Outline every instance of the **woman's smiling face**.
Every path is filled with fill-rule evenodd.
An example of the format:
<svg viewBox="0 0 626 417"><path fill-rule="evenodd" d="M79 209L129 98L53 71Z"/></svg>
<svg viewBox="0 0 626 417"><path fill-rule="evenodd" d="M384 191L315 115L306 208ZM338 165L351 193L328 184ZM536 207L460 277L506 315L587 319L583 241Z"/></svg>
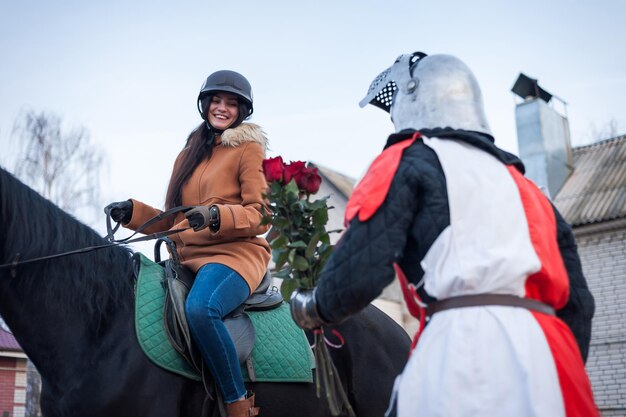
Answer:
<svg viewBox="0 0 626 417"><path fill-rule="evenodd" d="M225 92L217 92L211 99L208 111L208 118L209 124L218 130L225 130L228 128L237 120L239 111L238 100L237 96L233 94Z"/></svg>

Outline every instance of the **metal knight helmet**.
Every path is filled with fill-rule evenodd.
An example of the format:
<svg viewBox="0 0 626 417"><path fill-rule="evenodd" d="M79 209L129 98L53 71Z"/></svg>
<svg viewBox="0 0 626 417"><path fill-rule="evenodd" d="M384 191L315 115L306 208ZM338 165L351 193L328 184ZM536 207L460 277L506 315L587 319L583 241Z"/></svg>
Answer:
<svg viewBox="0 0 626 417"><path fill-rule="evenodd" d="M406 129L452 128L491 134L484 111L481 90L475 77L466 64L454 56L441 54L427 55L421 52L401 55L391 67L381 73L371 84L366 97L359 104L362 108L369 103L391 113L391 118L397 132Z"/></svg>

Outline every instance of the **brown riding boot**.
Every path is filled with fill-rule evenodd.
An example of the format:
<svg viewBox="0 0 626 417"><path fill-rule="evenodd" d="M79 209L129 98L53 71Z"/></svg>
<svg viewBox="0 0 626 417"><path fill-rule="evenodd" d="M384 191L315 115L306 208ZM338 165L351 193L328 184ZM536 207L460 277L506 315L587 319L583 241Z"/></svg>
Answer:
<svg viewBox="0 0 626 417"><path fill-rule="evenodd" d="M254 393L250 393L250 395L246 398L232 403L226 404L227 412L228 417L256 417L259 413L259 407L255 407L254 404L255 397Z"/></svg>

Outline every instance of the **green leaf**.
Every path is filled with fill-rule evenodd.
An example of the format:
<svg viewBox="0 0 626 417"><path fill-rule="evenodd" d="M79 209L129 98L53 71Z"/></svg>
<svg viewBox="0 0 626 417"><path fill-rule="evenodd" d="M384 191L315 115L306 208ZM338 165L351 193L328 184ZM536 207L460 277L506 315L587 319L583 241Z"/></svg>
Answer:
<svg viewBox="0 0 626 417"><path fill-rule="evenodd" d="M285 187L284 185L284 190L286 193L295 195L297 197L299 193L299 190L297 185L295 181L295 179L292 179Z"/></svg>
<svg viewBox="0 0 626 417"><path fill-rule="evenodd" d="M307 245L304 241L300 240L297 241L292 243L287 244L289 248L306 248L307 246Z"/></svg>
<svg viewBox="0 0 626 417"><path fill-rule="evenodd" d="M273 181L270 187L270 197L274 197L280 194L282 188L282 184L278 181L275 181L274 183Z"/></svg>
<svg viewBox="0 0 626 417"><path fill-rule="evenodd" d="M286 218L282 217L276 217L272 222L272 223L276 228L281 229L289 227L289 222Z"/></svg>
<svg viewBox="0 0 626 417"><path fill-rule="evenodd" d="M319 252L319 261L321 265L325 264L325 263L332 253L334 248L333 246L325 244L320 247Z"/></svg>
<svg viewBox="0 0 626 417"><path fill-rule="evenodd" d="M284 299L286 300L290 300L291 295L294 290L300 287L300 285L299 280L293 279L287 279L282 282L281 287L281 293Z"/></svg>
<svg viewBox="0 0 626 417"><path fill-rule="evenodd" d="M309 204L310 209L315 210L326 208L326 201L328 198L328 196L324 197L324 198L316 200L313 202Z"/></svg>
<svg viewBox="0 0 626 417"><path fill-rule="evenodd" d="M309 267L309 263L306 258L303 257L299 255L296 255L291 263L291 267L296 270L300 271L304 271L308 269Z"/></svg>
<svg viewBox="0 0 626 417"><path fill-rule="evenodd" d="M272 251L272 258L275 264L275 268L278 270L286 263L288 258L289 252L288 250L283 250L277 249Z"/></svg>
<svg viewBox="0 0 626 417"><path fill-rule="evenodd" d="M275 262L277 262L278 258L284 253L288 253L289 252L285 249L274 249L276 250L272 250L272 260ZM278 269L280 268L275 268Z"/></svg>
<svg viewBox="0 0 626 417"><path fill-rule="evenodd" d="M313 224L317 227L321 227L325 226L328 221L328 214L326 209L322 209L315 211L313 215Z"/></svg>
<svg viewBox="0 0 626 417"><path fill-rule="evenodd" d="M292 269L291 275L293 279L300 280L301 280L302 276L302 271L294 270Z"/></svg>
<svg viewBox="0 0 626 417"><path fill-rule="evenodd" d="M273 274L273 277L278 278L285 280L292 280L293 277L291 275L292 271L290 267L289 266L285 268L284 268L277 272Z"/></svg>
<svg viewBox="0 0 626 417"><path fill-rule="evenodd" d="M282 234L281 234L271 242L270 245L272 249L279 249L285 247L288 243L288 239L286 235Z"/></svg>
<svg viewBox="0 0 626 417"><path fill-rule="evenodd" d="M290 209L291 213L295 215L297 215L303 217L307 215L307 211L305 206L304 205L305 202L302 200L296 200L292 202L291 201Z"/></svg>
<svg viewBox="0 0 626 417"><path fill-rule="evenodd" d="M294 212L294 208L293 205L298 203L298 195L292 192L289 193L285 195L284 203L283 207L292 214Z"/></svg>
<svg viewBox="0 0 626 417"><path fill-rule="evenodd" d="M305 253L306 258L310 258L314 255L317 245L320 240L320 234L319 232L314 234L311 238L307 247Z"/></svg>

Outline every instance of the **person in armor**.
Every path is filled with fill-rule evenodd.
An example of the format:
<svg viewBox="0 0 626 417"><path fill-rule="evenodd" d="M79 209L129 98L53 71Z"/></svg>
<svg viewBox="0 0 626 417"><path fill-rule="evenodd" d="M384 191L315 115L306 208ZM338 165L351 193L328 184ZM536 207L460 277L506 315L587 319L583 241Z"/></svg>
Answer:
<svg viewBox="0 0 626 417"><path fill-rule="evenodd" d="M169 217L145 229L143 233L153 233L173 229L194 228L172 235L182 264L198 273L187 299L185 309L191 334L220 389L230 417L246 417L257 415L259 409L254 406L254 395L247 395L234 345L222 321L225 316L245 301L259 284L266 272L272 252L265 238L257 236L267 232L269 226L262 224L263 211L269 209L263 194L268 187L261 169L267 146L265 134L258 125L244 122L253 112L252 87L246 78L234 71L222 70L210 75L203 84L197 99L197 106L203 122L192 131L175 162L166 196L165 209L181 206L196 206L185 214L179 213L176 218ZM133 230L163 211L133 199L110 204L105 210L109 210L113 219Z"/></svg>
<svg viewBox="0 0 626 417"><path fill-rule="evenodd" d="M298 290L292 294L291 309L295 321L303 328L312 329L341 321L368 305L398 274L410 311L427 324L416 334L415 347L402 374L397 378L393 401L399 416L599 416L584 365L588 353L594 302L584 278L572 230L546 196L524 176L524 164L515 156L496 147L484 113L480 88L470 69L454 55L405 54L375 79L361 105L372 104L390 113L395 130L351 196L346 209L347 229L325 267L315 290Z"/></svg>

